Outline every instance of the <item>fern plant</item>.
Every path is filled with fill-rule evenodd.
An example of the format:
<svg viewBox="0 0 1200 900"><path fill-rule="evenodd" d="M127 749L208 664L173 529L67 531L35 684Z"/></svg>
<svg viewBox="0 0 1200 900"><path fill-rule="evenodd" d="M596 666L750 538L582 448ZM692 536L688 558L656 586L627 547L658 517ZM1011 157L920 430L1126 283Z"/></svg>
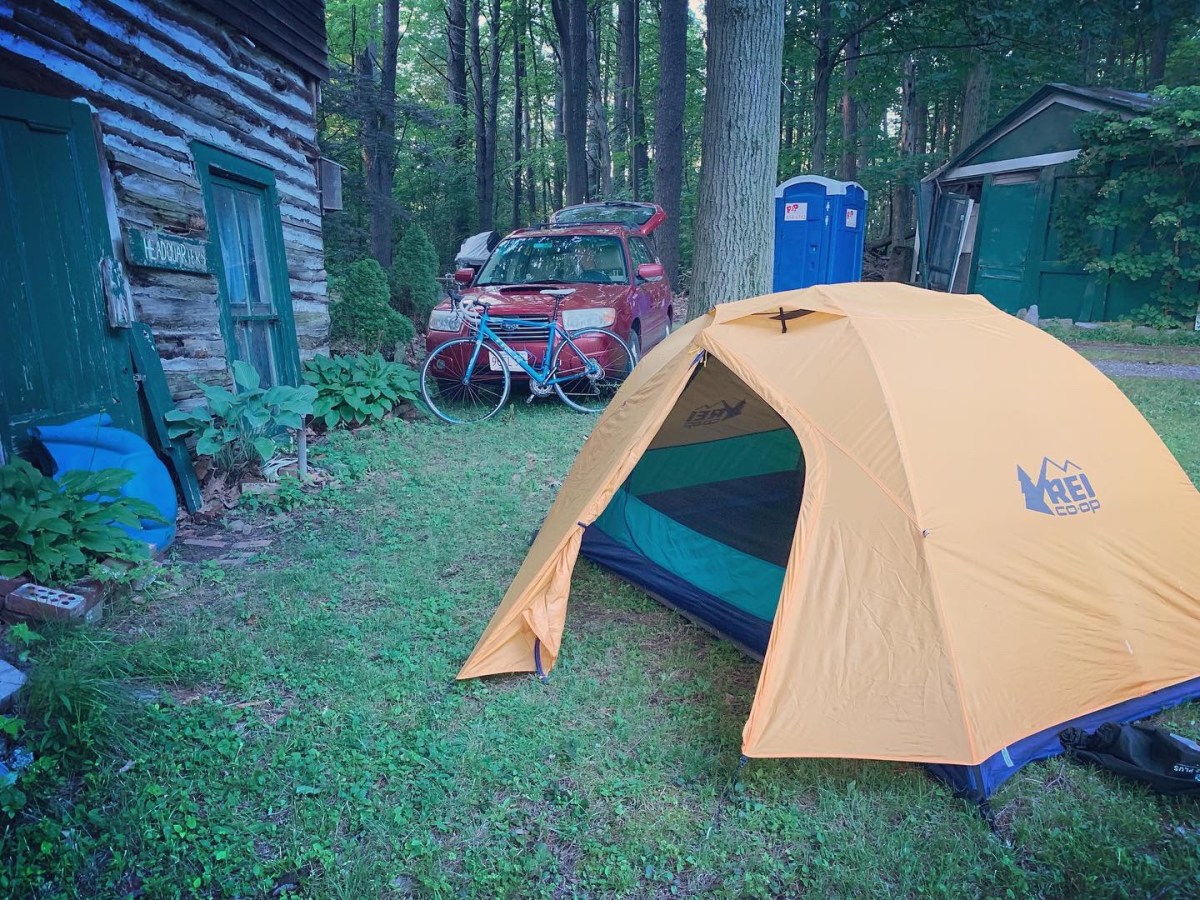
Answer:
<svg viewBox="0 0 1200 900"><path fill-rule="evenodd" d="M148 558L147 546L132 539L120 526L137 527L141 521L165 522L153 505L141 499L120 496L120 489L135 473L122 469L65 472L58 480L44 475L26 461L19 459L0 467L0 577L11 578L27 576L42 584L71 584L87 574L92 564L109 558L133 562Z"/></svg>
<svg viewBox="0 0 1200 900"><path fill-rule="evenodd" d="M188 410L171 410L164 415L171 438L196 435L196 455L211 457L217 471L239 477L259 469L290 442L287 430L303 428L304 417L312 414L316 391L313 387L278 385L264 390L257 371L243 360L232 363L236 394L221 387L196 382L207 401L203 406Z"/></svg>

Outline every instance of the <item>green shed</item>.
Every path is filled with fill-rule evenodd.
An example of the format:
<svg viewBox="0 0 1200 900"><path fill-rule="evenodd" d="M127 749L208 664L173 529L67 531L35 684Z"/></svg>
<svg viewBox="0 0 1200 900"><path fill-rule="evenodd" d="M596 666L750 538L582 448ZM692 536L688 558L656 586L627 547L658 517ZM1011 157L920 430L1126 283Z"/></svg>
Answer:
<svg viewBox="0 0 1200 900"><path fill-rule="evenodd" d="M1104 110L1129 118L1148 110L1155 102L1146 94L1048 83L967 148L922 180L918 194L919 219L916 281L933 289L982 294L998 307L1013 313L1036 305L1041 318L1067 318L1077 321L1114 321L1147 302L1147 289L1127 282L1108 282L1064 258L1062 235L1056 223L1063 203L1075 192L1092 186L1074 172L1071 164L1082 148L1075 127L1083 115ZM1122 235L1112 234L1107 239L1118 242Z"/></svg>

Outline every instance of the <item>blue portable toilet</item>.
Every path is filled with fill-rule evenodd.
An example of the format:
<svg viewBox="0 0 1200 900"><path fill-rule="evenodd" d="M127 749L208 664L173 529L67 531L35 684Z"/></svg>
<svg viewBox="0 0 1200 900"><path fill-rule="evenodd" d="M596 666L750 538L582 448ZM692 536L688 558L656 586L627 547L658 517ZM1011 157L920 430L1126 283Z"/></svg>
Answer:
<svg viewBox="0 0 1200 900"><path fill-rule="evenodd" d="M843 182L815 175L796 176L778 186L775 193L775 225L773 291L781 291L821 284L858 281L861 277L866 222L867 192L856 182Z"/></svg>

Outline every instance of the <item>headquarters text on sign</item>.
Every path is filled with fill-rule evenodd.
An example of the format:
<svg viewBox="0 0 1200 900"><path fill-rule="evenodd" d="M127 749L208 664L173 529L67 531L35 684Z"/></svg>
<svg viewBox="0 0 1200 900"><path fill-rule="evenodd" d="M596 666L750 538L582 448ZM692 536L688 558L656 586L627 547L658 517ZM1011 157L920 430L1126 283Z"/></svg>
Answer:
<svg viewBox="0 0 1200 900"><path fill-rule="evenodd" d="M144 231L131 227L128 232L127 251L131 263L137 266L207 274L211 272L207 255L207 242L188 238L184 238L157 231Z"/></svg>

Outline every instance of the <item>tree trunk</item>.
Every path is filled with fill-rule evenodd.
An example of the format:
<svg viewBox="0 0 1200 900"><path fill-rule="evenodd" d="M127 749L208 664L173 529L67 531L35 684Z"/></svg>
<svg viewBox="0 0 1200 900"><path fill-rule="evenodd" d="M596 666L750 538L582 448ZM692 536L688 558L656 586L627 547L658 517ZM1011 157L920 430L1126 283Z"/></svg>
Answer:
<svg viewBox="0 0 1200 900"><path fill-rule="evenodd" d="M644 115L644 108L641 94L640 61L634 83L633 108L633 125L632 170L633 196L635 200L641 200L648 191L648 183L649 161L647 131ZM638 40L640 45L640 29Z"/></svg>
<svg viewBox="0 0 1200 900"><path fill-rule="evenodd" d="M981 51L968 74L964 88L958 133L956 138L954 152L960 152L982 135L987 127L992 75L988 56Z"/></svg>
<svg viewBox="0 0 1200 900"><path fill-rule="evenodd" d="M450 105L460 111L465 121L467 106L466 55L466 23L467 7L466 0L447 0L448 77L449 101Z"/></svg>
<svg viewBox="0 0 1200 900"><path fill-rule="evenodd" d="M890 230L893 247L906 240L910 226L913 205L910 181L913 175L907 170L917 149L917 114L916 67L914 58L908 55L903 63L901 118L899 138L899 150L902 164L901 171L893 188L891 225Z"/></svg>
<svg viewBox="0 0 1200 900"><path fill-rule="evenodd" d="M1153 28L1145 88L1149 90L1162 84L1165 78L1165 71L1172 18L1171 4L1158 0L1151 7L1152 19L1154 24Z"/></svg>
<svg viewBox="0 0 1200 900"><path fill-rule="evenodd" d="M832 25L830 0L819 0L818 13L817 53L814 69L811 169L814 174L825 175L828 137L828 98L833 65L833 58L830 49Z"/></svg>
<svg viewBox="0 0 1200 900"><path fill-rule="evenodd" d="M637 0L618 0L617 50L617 85L614 100L613 152L615 165L614 187L622 192L631 181L632 158L630 140L633 106L632 102L638 53L637 40Z"/></svg>
<svg viewBox="0 0 1200 900"><path fill-rule="evenodd" d="M523 85L525 74L525 63L523 33L518 20L513 22L513 63L514 85L512 197L511 218L511 227L516 228L521 220L521 210L523 183L522 150L528 131L523 102Z"/></svg>
<svg viewBox="0 0 1200 900"><path fill-rule="evenodd" d="M588 54L588 72L590 107L590 130L595 151L593 164L597 175L595 183L600 198L610 198L612 189L612 172L608 125L600 74L601 36L601 14L604 4L598 2L591 12L587 36Z"/></svg>
<svg viewBox="0 0 1200 900"><path fill-rule="evenodd" d="M552 0L552 10L559 41L559 55L562 67L563 95L563 124L566 149L566 204L583 203L587 198L587 172L586 149L587 119L587 0Z"/></svg>
<svg viewBox="0 0 1200 900"><path fill-rule="evenodd" d="M471 0L470 13L468 22L470 71L473 93L475 156L475 176L477 211L476 217L478 230L490 230L492 226L492 204L486 196L487 116L483 77L480 30L479 26L480 12L480 0Z"/></svg>
<svg viewBox="0 0 1200 900"><path fill-rule="evenodd" d="M842 101L842 153L840 166L841 180L854 181L857 176L858 150L858 103L853 94L856 87L855 80L857 76L858 58L861 51L861 32L854 32L847 42L847 55L844 74L844 83Z"/></svg>
<svg viewBox="0 0 1200 900"><path fill-rule="evenodd" d="M481 45L479 26L480 12L480 0L472 0L469 26L471 76L475 102L474 106L477 210L479 230L486 231L494 228L495 174L497 126L497 110L499 99L499 62L500 56L499 33L500 0L491 0L489 12L489 70L486 96L484 90Z"/></svg>
<svg viewBox="0 0 1200 900"><path fill-rule="evenodd" d="M364 130L363 150L370 215L370 254L387 270L392 265L392 241L394 229L394 211L393 188L396 162L395 149L395 97L399 35L399 0L384 0L382 5L383 51L378 63L380 73L378 89L373 91L374 99ZM374 53L369 49L363 55L364 85L373 84L375 62Z"/></svg>
<svg viewBox="0 0 1200 900"><path fill-rule="evenodd" d="M708 0L706 6L709 30L706 75L707 93L702 132L702 163L698 194L692 312L698 314L718 304L769 292L771 285L773 224L770 213L777 172L779 120L778 87L782 69L784 0Z"/></svg>
<svg viewBox="0 0 1200 900"><path fill-rule="evenodd" d="M501 42L500 28L501 12L501 0L491 0L491 7L489 19L489 36L490 40L489 73L490 77L486 127L486 151L484 164L485 184L485 194L484 201L488 210L488 219L485 229L490 230L493 224L496 176L496 167L498 136L498 112L500 92L500 78Z"/></svg>
<svg viewBox="0 0 1200 900"><path fill-rule="evenodd" d="M686 93L686 38L688 18L687 0L660 0L659 44L660 76L656 110L654 144L654 199L668 217L656 232L656 243L660 259L673 288L679 289L680 225L683 159L683 124Z"/></svg>
<svg viewBox="0 0 1200 900"><path fill-rule="evenodd" d="M562 66L560 61L554 101L554 120L553 125L555 147L565 147L564 105L565 107L562 73ZM554 162L551 188L552 198L551 206L560 207L564 204L565 181L565 164L561 166L557 156Z"/></svg>
<svg viewBox="0 0 1200 900"><path fill-rule="evenodd" d="M452 123L452 142L456 152L456 172L458 162L464 155L470 141L469 106L467 79L466 30L467 0L448 0L446 8L448 57L447 64L448 99L454 115ZM458 239L465 236L471 228L472 211L465 193L456 190L452 198L452 226Z"/></svg>

